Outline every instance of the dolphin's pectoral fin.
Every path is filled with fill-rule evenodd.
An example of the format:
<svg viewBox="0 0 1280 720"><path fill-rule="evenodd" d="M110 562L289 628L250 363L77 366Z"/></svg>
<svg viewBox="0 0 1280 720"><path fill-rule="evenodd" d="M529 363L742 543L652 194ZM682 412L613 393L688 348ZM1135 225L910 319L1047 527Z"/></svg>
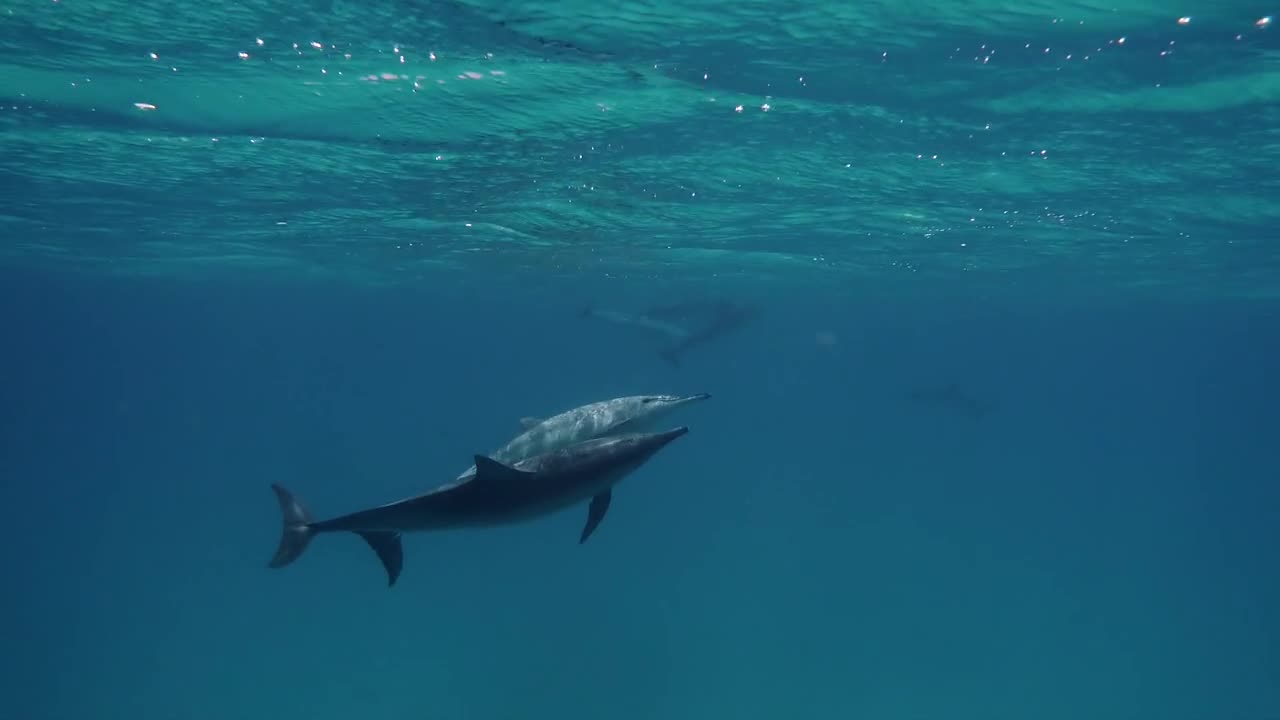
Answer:
<svg viewBox="0 0 1280 720"><path fill-rule="evenodd" d="M580 538L580 544L584 543L604 519L611 502L611 490L606 490L593 497L589 505L587 520Z"/></svg>
<svg viewBox="0 0 1280 720"><path fill-rule="evenodd" d="M524 417L519 420L520 426L526 430L531 429L531 428L544 422L543 418L531 417Z"/></svg>
<svg viewBox="0 0 1280 720"><path fill-rule="evenodd" d="M357 531L356 533L366 542L379 558L387 574L389 587L395 584L402 570L403 564L403 551L400 532L390 531Z"/></svg>

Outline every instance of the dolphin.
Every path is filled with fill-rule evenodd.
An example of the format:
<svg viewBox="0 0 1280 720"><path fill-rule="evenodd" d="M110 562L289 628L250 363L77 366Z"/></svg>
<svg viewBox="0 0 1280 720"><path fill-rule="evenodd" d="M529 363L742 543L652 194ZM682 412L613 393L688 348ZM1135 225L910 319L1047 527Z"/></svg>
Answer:
<svg viewBox="0 0 1280 720"><path fill-rule="evenodd" d="M730 332L744 325L759 314L758 308L736 304L725 300L690 300L666 305L652 307L638 314L631 314L589 306L578 314L583 318L597 318L617 325L640 329L657 335L665 347L659 351L660 356L673 366L678 366L682 355L691 349Z"/></svg>
<svg viewBox="0 0 1280 720"><path fill-rule="evenodd" d="M916 388L905 394L908 400L929 407L953 411L976 421L981 420L996 408L994 403L968 394L957 382L938 387Z"/></svg>
<svg viewBox="0 0 1280 720"><path fill-rule="evenodd" d="M759 313L756 308L738 305L725 301L720 301L710 305L711 316L706 324L660 351L661 357L674 367L679 367L681 356L693 348L735 330L756 318ZM665 310L669 311L682 310L683 306L674 306Z"/></svg>
<svg viewBox="0 0 1280 720"><path fill-rule="evenodd" d="M656 422L677 409L692 403L709 399L711 395L706 392L688 396L666 395L645 395L621 397L580 406L546 419L527 417L520 420L523 431L502 447L490 453L489 457L500 462L512 463L584 440L623 432L634 433L652 429ZM458 476L456 480L462 480L474 474L476 467L472 465Z"/></svg>
<svg viewBox="0 0 1280 720"><path fill-rule="evenodd" d="M683 426L661 432L624 434L586 440L508 465L483 455L474 455L476 471L472 477L409 498L317 522L287 489L272 483L283 515L283 531L275 554L268 566L281 569L298 559L318 533L353 532L363 537L380 559L388 576L388 586L394 585L403 567L401 533L511 524L552 513L589 498L588 515L578 543L584 543L602 521L610 505L612 488L671 442L689 431Z"/></svg>
<svg viewBox="0 0 1280 720"><path fill-rule="evenodd" d="M634 315L611 309L598 309L593 306L589 306L580 312L580 318L594 318L602 320L621 326L633 327L656 334L662 339L678 341L690 335L688 330L652 313L648 312Z"/></svg>

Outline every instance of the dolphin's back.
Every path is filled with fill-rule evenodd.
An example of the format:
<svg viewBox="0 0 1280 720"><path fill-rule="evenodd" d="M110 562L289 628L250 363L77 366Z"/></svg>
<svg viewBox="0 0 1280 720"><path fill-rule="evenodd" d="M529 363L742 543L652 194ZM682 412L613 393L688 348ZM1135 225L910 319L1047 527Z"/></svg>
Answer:
<svg viewBox="0 0 1280 720"><path fill-rule="evenodd" d="M618 423L623 414L626 398L617 398L578 407L546 419L529 428L489 455L493 459L502 463L515 463L534 456L554 451L608 432ZM456 478L462 480L474 476L477 467L473 464Z"/></svg>

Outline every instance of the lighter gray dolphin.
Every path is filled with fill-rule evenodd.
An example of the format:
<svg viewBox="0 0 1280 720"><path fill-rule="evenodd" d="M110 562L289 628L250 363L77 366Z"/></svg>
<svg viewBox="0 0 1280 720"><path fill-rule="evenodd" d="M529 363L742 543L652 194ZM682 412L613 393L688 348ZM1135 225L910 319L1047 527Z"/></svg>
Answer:
<svg viewBox="0 0 1280 720"><path fill-rule="evenodd" d="M687 426L660 432L623 434L586 440L508 465L482 455L475 455L476 472L469 478L413 497L317 522L290 492L278 484L273 485L283 516L283 531L275 554L268 566L281 569L301 556L317 533L353 532L361 536L380 558L388 577L388 585L394 585L404 565L400 533L505 525L547 515L589 499L588 514L579 542L585 542L603 520L611 501L611 489L672 441L687 433Z"/></svg>
<svg viewBox="0 0 1280 720"><path fill-rule="evenodd" d="M502 463L513 463L585 440L621 433L637 433L652 429L658 421L665 418L678 409L692 403L709 399L711 394L703 393L689 396L663 395L642 395L621 397L580 406L546 419L527 417L520 421L525 430L502 447L490 453L489 457ZM474 464L458 476L458 481L472 476L476 470Z"/></svg>

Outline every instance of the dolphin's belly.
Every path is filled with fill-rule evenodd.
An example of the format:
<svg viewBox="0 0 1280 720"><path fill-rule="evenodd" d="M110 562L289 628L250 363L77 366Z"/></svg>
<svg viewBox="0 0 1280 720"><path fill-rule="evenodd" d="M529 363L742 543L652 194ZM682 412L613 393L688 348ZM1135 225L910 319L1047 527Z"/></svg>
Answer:
<svg viewBox="0 0 1280 720"><path fill-rule="evenodd" d="M357 513L317 524L316 528L325 531L373 531L422 532L473 527L489 527L516 523L563 510L587 498L573 497L531 498L522 502L478 503L446 501L442 502L420 503Z"/></svg>
<svg viewBox="0 0 1280 720"><path fill-rule="evenodd" d="M515 524L558 512L578 504L586 499L574 497L553 499L502 506L495 506L476 508L447 517L439 517L431 529L447 529L472 527L479 528Z"/></svg>
<svg viewBox="0 0 1280 720"><path fill-rule="evenodd" d="M435 510L424 529L437 529L471 527L486 527L516 523L551 514L585 502L611 486L625 474L625 470L599 473L577 474L557 479L531 478L527 486L509 488L507 492L459 492L456 497L441 503Z"/></svg>

